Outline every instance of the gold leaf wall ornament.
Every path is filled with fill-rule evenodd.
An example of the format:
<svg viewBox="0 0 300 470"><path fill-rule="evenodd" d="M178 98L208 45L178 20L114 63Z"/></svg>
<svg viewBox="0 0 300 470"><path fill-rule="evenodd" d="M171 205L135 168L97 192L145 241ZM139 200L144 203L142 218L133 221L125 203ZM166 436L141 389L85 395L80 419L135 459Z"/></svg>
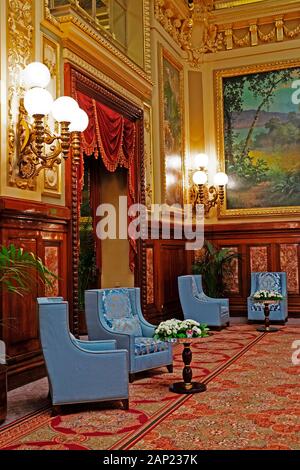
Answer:
<svg viewBox="0 0 300 470"><path fill-rule="evenodd" d="M7 37L8 41L7 52L7 59L8 77L7 81L8 91L8 123L7 127L8 149L8 184L17 188L34 190L35 188L30 182L20 178L18 172L18 149L17 128L20 123L19 118L20 99L23 95L24 91L21 86L21 71L34 59L34 12L35 2L31 0L7 0Z"/></svg>
<svg viewBox="0 0 300 470"><path fill-rule="evenodd" d="M45 19L58 28L60 28L60 24L58 20L51 14L50 7L50 1L52 0L44 0L44 15Z"/></svg>
<svg viewBox="0 0 300 470"><path fill-rule="evenodd" d="M250 46L250 35L248 31L243 37L239 38L237 35L233 33L232 38L233 36L233 44L238 47L243 47Z"/></svg>
<svg viewBox="0 0 300 470"><path fill-rule="evenodd" d="M262 31L258 30L258 34L259 38L262 42L274 42L274 41L276 37L276 27L274 27L269 33L265 34Z"/></svg>
<svg viewBox="0 0 300 470"><path fill-rule="evenodd" d="M256 46L261 44L281 42L298 38L300 34L300 10L295 12L291 4L290 12L286 7L284 12L278 12L274 15L266 14L263 10L257 14L257 18L248 21L245 13L248 6L245 1L235 2L232 6L244 5L243 20L235 20L233 13L231 23L224 23L224 11L216 8L212 0L195 0L194 8L190 11L186 8L186 14L176 8L176 0L155 0L155 18L186 54L188 61L191 66L197 67L203 63L204 54L212 53L246 47Z"/></svg>
<svg viewBox="0 0 300 470"><path fill-rule="evenodd" d="M287 25L284 24L283 28L285 36L291 39L295 39L296 37L300 35L300 24L296 27L293 29L289 29Z"/></svg>

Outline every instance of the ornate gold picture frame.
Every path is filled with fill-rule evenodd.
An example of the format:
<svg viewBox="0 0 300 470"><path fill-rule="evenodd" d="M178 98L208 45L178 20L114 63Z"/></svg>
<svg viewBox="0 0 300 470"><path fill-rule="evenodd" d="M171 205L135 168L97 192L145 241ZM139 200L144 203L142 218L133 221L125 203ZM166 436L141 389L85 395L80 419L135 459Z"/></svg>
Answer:
<svg viewBox="0 0 300 470"><path fill-rule="evenodd" d="M300 91L300 71L300 61L286 61L238 68L215 71L217 122L217 141L218 157L222 171L226 172L229 177L224 206L220 210L220 217L300 215L300 209Z"/></svg>
<svg viewBox="0 0 300 470"><path fill-rule="evenodd" d="M169 205L177 204L183 207L184 201L184 179L185 169L184 165L185 155L185 139L184 116L184 84L183 67L161 44L159 47L159 89L160 123L161 160L162 188L163 202Z"/></svg>

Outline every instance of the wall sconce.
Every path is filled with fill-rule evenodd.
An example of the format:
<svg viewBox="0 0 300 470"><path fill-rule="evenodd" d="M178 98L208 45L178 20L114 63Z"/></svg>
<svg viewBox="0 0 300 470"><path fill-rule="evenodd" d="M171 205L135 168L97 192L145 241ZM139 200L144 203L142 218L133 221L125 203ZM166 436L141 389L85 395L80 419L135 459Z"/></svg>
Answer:
<svg viewBox="0 0 300 470"><path fill-rule="evenodd" d="M208 177L207 169L208 163L208 156L205 154L198 154L195 158L195 166L199 168L198 170L193 173L192 177L193 183L194 183L190 189L190 198L193 205L200 204L204 205L204 213L207 218L211 209L216 206L222 206L224 202L225 192L225 187L228 182L228 177L226 173L220 172L216 173L214 177L214 185L208 186Z"/></svg>
<svg viewBox="0 0 300 470"><path fill-rule="evenodd" d="M18 161L19 173L20 178L32 181L32 183L43 169L52 169L57 165L61 164L61 154L66 159L72 146L72 155L78 162L80 157L80 133L86 129L89 121L86 112L80 109L77 103L73 98L66 96L62 96L54 101L50 92L45 89L48 85L51 78L49 69L44 64L37 62L33 62L24 69L22 74L23 84L26 91L24 97L20 104L20 113L18 129L20 140L19 157ZM60 126L60 133L51 132L47 117L50 113ZM32 116L33 120L33 124L29 122L28 116Z"/></svg>

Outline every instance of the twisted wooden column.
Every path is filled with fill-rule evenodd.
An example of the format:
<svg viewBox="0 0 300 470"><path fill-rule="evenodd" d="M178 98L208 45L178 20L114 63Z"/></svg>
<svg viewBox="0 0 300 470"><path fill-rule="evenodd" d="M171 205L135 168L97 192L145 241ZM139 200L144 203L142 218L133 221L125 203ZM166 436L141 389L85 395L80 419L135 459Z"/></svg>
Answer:
<svg viewBox="0 0 300 470"><path fill-rule="evenodd" d="M72 132L72 245L73 249L72 256L73 285L73 334L77 337L79 337L79 294L78 296L79 288L79 277L78 273L79 267L79 218L78 195L78 170L80 162L80 132Z"/></svg>

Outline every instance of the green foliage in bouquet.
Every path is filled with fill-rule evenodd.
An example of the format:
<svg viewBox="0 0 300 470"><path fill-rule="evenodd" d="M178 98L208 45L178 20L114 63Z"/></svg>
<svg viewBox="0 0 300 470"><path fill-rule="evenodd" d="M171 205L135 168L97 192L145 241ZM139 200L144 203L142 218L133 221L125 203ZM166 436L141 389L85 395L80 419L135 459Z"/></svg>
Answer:
<svg viewBox="0 0 300 470"><path fill-rule="evenodd" d="M267 301L271 300L272 301L279 301L283 299L283 296L277 291L270 290L272 291L266 290L258 290L260 291L256 291L253 295L253 299L256 301Z"/></svg>

